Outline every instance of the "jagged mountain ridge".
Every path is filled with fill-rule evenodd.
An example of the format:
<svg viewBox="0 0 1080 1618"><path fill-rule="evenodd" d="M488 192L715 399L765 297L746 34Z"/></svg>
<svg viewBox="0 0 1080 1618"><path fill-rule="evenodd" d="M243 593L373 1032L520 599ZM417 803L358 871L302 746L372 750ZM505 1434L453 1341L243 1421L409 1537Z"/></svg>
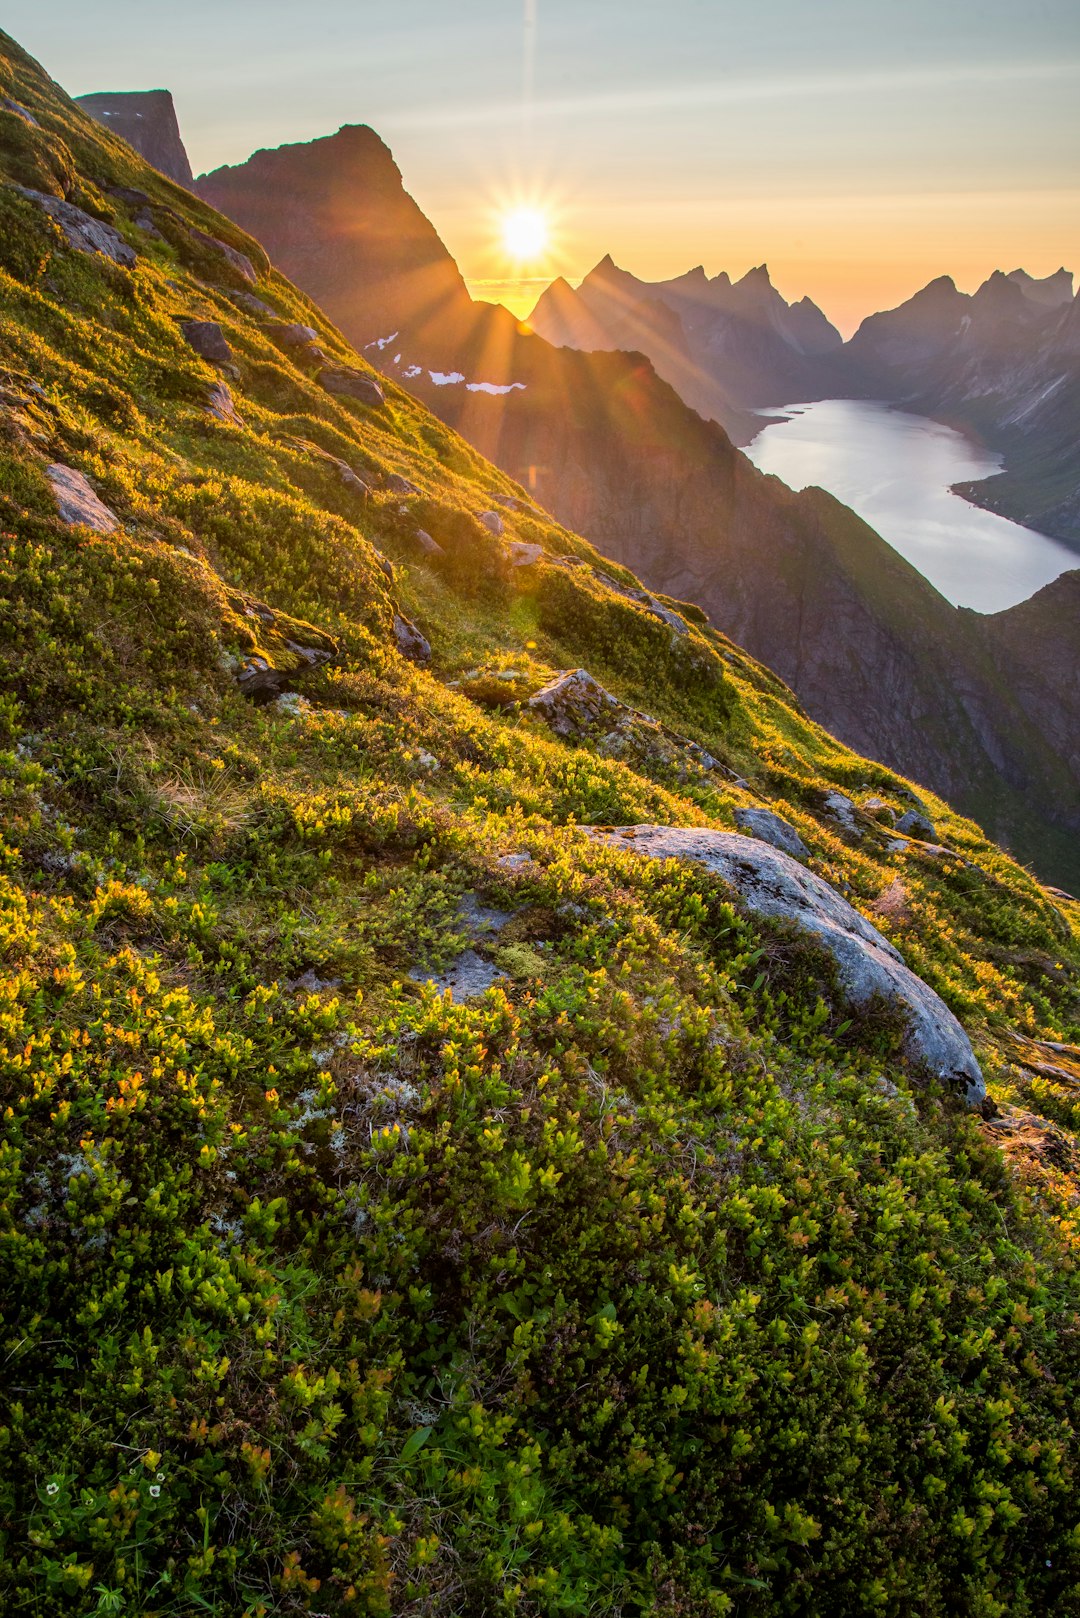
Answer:
<svg viewBox="0 0 1080 1618"><path fill-rule="evenodd" d="M609 254L572 290L564 280L542 293L528 321L535 330L555 344L577 347L638 349L649 356L658 371L694 408L727 426L736 425L736 439L745 442L754 429L737 422L736 411L809 397L819 384L821 358L840 349L843 339L809 297L789 305L773 287L766 265L757 266L733 283L725 271L710 279L700 266L672 280L648 283L615 266Z"/></svg>
<svg viewBox="0 0 1080 1618"><path fill-rule="evenodd" d="M811 1618L822 1612L1068 1611L1078 1593L1075 1268L1079 932L1075 906L1042 888L952 810L809 724L781 683L682 604L661 601L549 517L402 388L376 377L320 309L269 266L257 243L134 157L0 34L0 762L6 810L0 864L0 1284L4 1299L0 1397L0 1589L8 1606L68 1618L120 1611L395 1615L644 1611ZM746 904L735 862L847 916L846 953L938 989L970 1032L992 1087L994 1117L970 1114L910 1056L897 1006L845 1007L838 961L801 927ZM551 705L585 662L606 684L576 678L612 729ZM734 832L737 815L796 850Z"/></svg>
<svg viewBox="0 0 1080 1618"><path fill-rule="evenodd" d="M253 232L384 372L399 379L557 516L661 590L697 601L720 627L783 675L821 724L951 796L1013 847L1068 885L1080 880L1078 778L1016 701L989 627L975 615L959 615L875 533L836 503L811 492L799 496L755 471L719 427L695 415L642 355L560 348L522 332L506 311L472 303L451 257L406 190L388 148L371 132L344 130L331 138L281 150L199 180L199 192ZM690 297L776 310L779 300L762 271L734 287L692 271ZM1048 671L1047 684L1060 680L1060 712L1071 724L1076 700L1065 674ZM808 347L821 338L812 315L802 339ZM601 278L621 284L624 273L609 265Z"/></svg>

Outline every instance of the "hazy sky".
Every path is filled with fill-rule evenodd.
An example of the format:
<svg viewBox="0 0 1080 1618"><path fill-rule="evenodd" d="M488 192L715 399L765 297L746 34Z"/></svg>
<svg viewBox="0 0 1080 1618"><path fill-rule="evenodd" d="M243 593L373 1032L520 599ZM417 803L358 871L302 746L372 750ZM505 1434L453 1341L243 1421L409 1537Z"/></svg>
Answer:
<svg viewBox="0 0 1080 1618"><path fill-rule="evenodd" d="M996 267L1046 274L1063 263L1080 270L1080 4L1071 0L752 0L378 0L168 0L6 0L2 23L73 94L102 89L170 88L195 171L245 159L254 149L331 133L343 123L369 122L389 142L411 190L480 295L499 295L515 268L498 246L493 216L515 199L541 200L555 218L554 249L528 276L578 278L604 254L649 279L678 273L699 263L736 274L765 259L786 297L810 293L845 330L870 310L891 305L943 271L969 290ZM518 308L532 302L532 286L512 287Z"/></svg>

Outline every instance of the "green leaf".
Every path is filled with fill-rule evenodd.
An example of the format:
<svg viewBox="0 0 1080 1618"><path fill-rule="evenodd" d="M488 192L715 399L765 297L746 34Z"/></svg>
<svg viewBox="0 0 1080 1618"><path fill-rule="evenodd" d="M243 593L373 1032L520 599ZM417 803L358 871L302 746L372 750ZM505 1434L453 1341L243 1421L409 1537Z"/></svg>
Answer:
<svg viewBox="0 0 1080 1618"><path fill-rule="evenodd" d="M398 1457L399 1463L407 1463L422 1449L431 1435L434 1428L428 1426L415 1429L406 1440Z"/></svg>

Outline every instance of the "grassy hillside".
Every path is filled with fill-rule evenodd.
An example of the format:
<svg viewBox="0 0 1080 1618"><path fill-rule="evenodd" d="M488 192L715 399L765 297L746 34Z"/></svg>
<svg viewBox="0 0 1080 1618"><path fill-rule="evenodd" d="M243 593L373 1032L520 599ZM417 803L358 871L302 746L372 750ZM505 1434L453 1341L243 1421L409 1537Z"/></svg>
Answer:
<svg viewBox="0 0 1080 1618"><path fill-rule="evenodd" d="M1078 1068L1064 1045L1080 1038L1078 914L926 793L940 842L890 851L889 819L911 788L808 723L784 685L683 608L684 633L621 589L634 581L541 514L502 506L503 537L478 520L511 483L392 383L380 408L330 394L250 297L313 327L331 360L367 368L247 240L93 124L0 35L0 769L5 809L0 857L0 1288L0 1612L39 1614L1032 1614L1080 1611L1076 1473ZM652 863L590 839L582 826L644 822L732 828L735 810L766 800L799 830L817 873L849 895L958 1014L976 1045L997 1111L976 1118L906 1065L894 1016L843 1009L830 961L790 926L757 920L702 866ZM638 723L624 754L558 737L521 702L558 670L582 665L657 724ZM13 186L69 199L136 249L130 268L73 248L43 206ZM119 521L70 526L59 517L46 467L82 471ZM225 372L198 359L177 322L218 321L233 353ZM470 950L490 988L457 1000L434 981ZM398 652L404 616L431 642L428 668ZM860 806L846 834L825 813L835 789ZM515 567L511 541L542 546L540 559ZM686 742L702 743L722 766L705 771Z"/></svg>

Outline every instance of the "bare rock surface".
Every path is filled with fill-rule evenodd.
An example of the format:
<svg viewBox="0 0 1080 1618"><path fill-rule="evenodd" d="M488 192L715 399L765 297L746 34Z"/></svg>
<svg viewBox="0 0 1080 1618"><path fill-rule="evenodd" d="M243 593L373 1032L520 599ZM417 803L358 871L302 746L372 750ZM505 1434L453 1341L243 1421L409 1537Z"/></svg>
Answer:
<svg viewBox="0 0 1080 1618"><path fill-rule="evenodd" d="M441 992L450 991L457 1001L482 994L496 982L503 974L474 950L468 949L459 955L443 973L436 975L413 973L414 981L431 984Z"/></svg>
<svg viewBox="0 0 1080 1618"><path fill-rule="evenodd" d="M752 913L790 920L812 935L835 959L843 992L851 1004L859 1008L879 997L902 1010L908 1022L904 1052L914 1064L928 1068L936 1077L959 1087L970 1107L978 1107L986 1097L985 1083L965 1031L937 994L909 969L894 946L827 883L786 855L752 838L706 829L643 825L592 833L617 846L656 859L680 858L699 862L729 883Z"/></svg>
<svg viewBox="0 0 1080 1618"><path fill-rule="evenodd" d="M120 526L119 519L100 499L83 473L60 463L51 463L46 469L62 521L72 526L83 525L107 534L115 532Z"/></svg>
<svg viewBox="0 0 1080 1618"><path fill-rule="evenodd" d="M21 187L16 187L24 196L33 201L58 224L69 246L80 252L102 256L124 267L130 268L136 263L137 253L111 225L95 218L72 204L54 196Z"/></svg>
<svg viewBox="0 0 1080 1618"><path fill-rule="evenodd" d="M917 809L912 809L903 814L896 822L896 832L933 844L937 839L936 830L932 822L926 814Z"/></svg>
<svg viewBox="0 0 1080 1618"><path fill-rule="evenodd" d="M505 530L503 520L499 514L490 509L479 514L479 521L487 530L497 537L501 536Z"/></svg>
<svg viewBox="0 0 1080 1618"><path fill-rule="evenodd" d="M793 826L780 816L769 810L749 806L737 808L734 813L735 821L741 832L764 841L797 860L807 860L810 852Z"/></svg>

